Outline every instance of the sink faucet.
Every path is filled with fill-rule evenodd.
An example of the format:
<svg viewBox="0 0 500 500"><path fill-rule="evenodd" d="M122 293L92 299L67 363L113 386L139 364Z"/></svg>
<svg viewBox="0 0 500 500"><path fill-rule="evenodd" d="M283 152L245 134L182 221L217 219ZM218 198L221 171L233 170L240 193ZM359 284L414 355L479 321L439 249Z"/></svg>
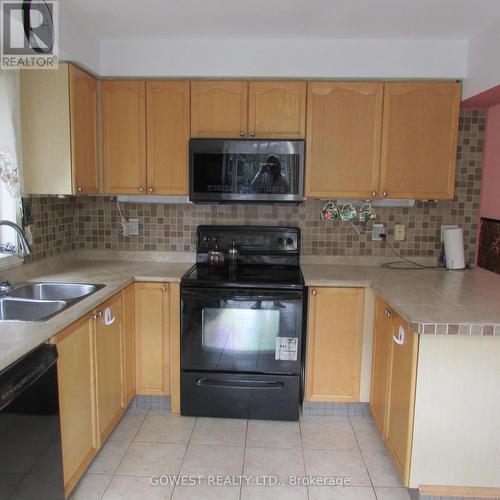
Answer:
<svg viewBox="0 0 500 500"><path fill-rule="evenodd" d="M23 231L20 226L13 222L6 220L0 220L0 226L7 226L13 228L19 237L22 254L23 256L27 256L31 254L31 248L27 239Z"/></svg>

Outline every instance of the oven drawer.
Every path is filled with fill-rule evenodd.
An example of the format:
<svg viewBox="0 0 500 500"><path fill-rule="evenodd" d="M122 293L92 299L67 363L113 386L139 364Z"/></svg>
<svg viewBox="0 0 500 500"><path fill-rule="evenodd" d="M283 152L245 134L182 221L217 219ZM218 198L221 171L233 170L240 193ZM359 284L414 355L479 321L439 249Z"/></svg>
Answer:
<svg viewBox="0 0 500 500"><path fill-rule="evenodd" d="M285 420L297 420L299 415L299 376L294 375L286 376L239 374L228 374L205 372L182 372L181 381L181 415L193 416L243 418Z"/></svg>

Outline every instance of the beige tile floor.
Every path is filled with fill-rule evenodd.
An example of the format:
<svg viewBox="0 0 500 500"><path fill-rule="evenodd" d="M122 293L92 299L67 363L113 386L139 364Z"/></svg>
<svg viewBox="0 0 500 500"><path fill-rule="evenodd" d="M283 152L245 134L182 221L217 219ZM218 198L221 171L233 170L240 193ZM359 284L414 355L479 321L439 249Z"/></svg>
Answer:
<svg viewBox="0 0 500 500"><path fill-rule="evenodd" d="M161 410L129 409L110 438L92 464L72 496L72 500L129 500L180 499L227 500L314 500L337 499L362 500L409 500L375 427L371 417L324 417L302 416L299 422L286 422L180 417ZM295 486L289 484L289 476L350 477L351 486ZM205 476L195 485L151 486L151 476L180 475ZM239 485L210 485L207 480L209 475L224 476L251 476L250 482ZM271 475L284 485L263 485L259 475Z"/></svg>

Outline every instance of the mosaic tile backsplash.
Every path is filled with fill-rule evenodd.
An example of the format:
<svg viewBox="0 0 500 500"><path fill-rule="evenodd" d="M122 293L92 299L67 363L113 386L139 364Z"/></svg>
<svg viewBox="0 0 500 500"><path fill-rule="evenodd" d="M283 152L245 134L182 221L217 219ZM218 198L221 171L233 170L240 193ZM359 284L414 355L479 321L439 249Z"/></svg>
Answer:
<svg viewBox="0 0 500 500"><path fill-rule="evenodd" d="M349 223L329 222L320 220L320 210L324 202L310 199L300 206L204 205L173 205L124 203L122 209L125 217L138 217L140 222L140 236L124 237L118 233L119 216L115 200L108 197L79 198L77 202L76 240L78 248L165 251L185 251L194 252L196 247L195 235L196 227L201 224L284 225L299 226L302 232L302 254L307 255L387 256L392 254L384 242L372 242L369 234L358 235ZM386 224L389 236L393 235L394 225L400 223L406 225L406 241L394 242L393 246L405 256L438 256L440 252L440 224L445 223L463 225L465 242L469 259L473 260L476 234L485 122L483 113L468 110L461 113L456 186L456 196L454 201L418 202L414 208L378 208L377 221Z"/></svg>
<svg viewBox="0 0 500 500"><path fill-rule="evenodd" d="M26 262L32 262L45 258L65 253L76 248L76 233L74 228L76 213L76 204L74 198L38 197L32 197L32 206L33 224L31 227L33 237L32 254L26 258Z"/></svg>
<svg viewBox="0 0 500 500"><path fill-rule="evenodd" d="M328 256L392 256L391 251L384 242L372 242L369 234L358 234L349 223L321 221L319 212L325 201L309 200L298 206L268 205L204 205L180 204L176 205L127 203L121 204L124 217L139 218L140 235L125 237L120 234L119 215L116 200L111 197L83 197L63 200L49 199L37 199L35 223L36 229L35 255L52 255L71 248L90 249L165 251L181 251L194 252L196 248L195 233L199 224L268 225L299 226L302 232L302 254ZM472 262L474 258L484 141L485 115L477 110L463 110L460 117L455 201L419 202L413 208L377 208L377 222L384 223L393 247L404 256L438 257L440 251L440 224L458 224L464 228L464 241L468 258ZM405 224L406 237L404 242L392 242L395 224ZM362 231L365 226L357 224ZM74 227L71 217L74 212Z"/></svg>

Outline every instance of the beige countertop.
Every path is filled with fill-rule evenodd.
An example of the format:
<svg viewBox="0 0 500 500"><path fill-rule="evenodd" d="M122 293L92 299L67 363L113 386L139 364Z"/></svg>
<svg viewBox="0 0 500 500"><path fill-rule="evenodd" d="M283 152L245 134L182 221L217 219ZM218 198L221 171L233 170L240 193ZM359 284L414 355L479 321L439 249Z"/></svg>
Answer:
<svg viewBox="0 0 500 500"><path fill-rule="evenodd" d="M383 269L379 267L362 265L316 264L304 264L301 266L307 286L374 287L404 319L408 321L415 332L429 334L500 335L500 276L478 268L467 271L450 271L422 270L416 271ZM44 342L82 316L88 313L115 293L133 281L178 281L192 264L192 255L186 256L185 261L142 262L137 260L106 260L76 259L70 255L25 266L2 273L2 277L17 282L26 280L71 282L105 284L102 289L47 321L30 323L16 322L0 323L0 370Z"/></svg>
<svg viewBox="0 0 500 500"><path fill-rule="evenodd" d="M86 283L106 285L101 290L73 305L59 314L44 322L0 322L0 370L12 363L37 346L45 342L60 331L78 319L92 310L121 289L134 281L178 282L182 276L192 264L188 262L159 262L72 260L64 259L60 265L52 263L44 273L39 263L34 266L37 271L29 270L25 278L20 268L16 269L16 281L27 280Z"/></svg>
<svg viewBox="0 0 500 500"><path fill-rule="evenodd" d="M305 281L308 286L372 287L377 290L394 309L409 323L413 331L423 334L500 335L500 275L479 268L463 271L449 271L428 269L410 270L397 270L371 266L331 265L304 264L301 266Z"/></svg>

